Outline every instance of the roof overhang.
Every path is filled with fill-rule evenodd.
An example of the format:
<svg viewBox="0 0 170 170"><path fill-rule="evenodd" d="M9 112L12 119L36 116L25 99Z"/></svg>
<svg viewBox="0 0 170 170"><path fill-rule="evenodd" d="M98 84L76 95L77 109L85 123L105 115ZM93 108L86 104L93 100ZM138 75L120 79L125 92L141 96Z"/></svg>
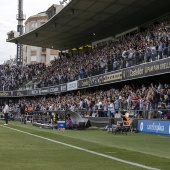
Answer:
<svg viewBox="0 0 170 170"><path fill-rule="evenodd" d="M101 39L115 35L137 26L139 26L145 23L161 16L169 12L169 7L170 3L169 0L111 0L72 0L68 5L46 23L40 27L30 32L16 38L11 39L6 41L10 42L23 44L28 45L50 48L61 50L70 49L74 47L79 47Z"/></svg>

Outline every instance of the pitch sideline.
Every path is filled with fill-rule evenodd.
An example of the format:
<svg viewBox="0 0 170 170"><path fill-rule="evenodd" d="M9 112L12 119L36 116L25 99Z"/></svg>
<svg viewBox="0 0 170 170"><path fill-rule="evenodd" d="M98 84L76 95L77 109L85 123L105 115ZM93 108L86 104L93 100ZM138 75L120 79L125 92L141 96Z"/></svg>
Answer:
<svg viewBox="0 0 170 170"><path fill-rule="evenodd" d="M23 131L9 127L2 125L0 125L2 127L6 128L22 133L32 136L46 140L52 142L63 145L69 147L79 150L83 151L96 155L101 156L106 158L111 159L115 161L121 162L127 164L142 168L150 170L160 170L160 169L147 166L141 164L128 161L121 159L111 156L100 153L94 151L90 151L90 150L79 147L72 145L61 142L48 138L33 134L32 134L28 132Z"/></svg>

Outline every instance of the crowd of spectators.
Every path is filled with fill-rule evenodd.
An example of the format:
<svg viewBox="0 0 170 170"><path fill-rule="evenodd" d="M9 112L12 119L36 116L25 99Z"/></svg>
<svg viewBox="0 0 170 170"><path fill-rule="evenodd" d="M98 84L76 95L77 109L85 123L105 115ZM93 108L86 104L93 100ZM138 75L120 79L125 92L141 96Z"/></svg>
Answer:
<svg viewBox="0 0 170 170"><path fill-rule="evenodd" d="M85 50L81 50L74 52L71 56L62 54L58 59L52 61L51 66L44 68L40 73L38 77L34 82L34 88L38 88L60 84L65 83L100 74L116 70L133 66L139 64L153 61L161 59L170 56L170 21L165 21L160 23L155 23L143 31L136 33L127 35L117 41L101 46L97 45L91 49Z"/></svg>
<svg viewBox="0 0 170 170"><path fill-rule="evenodd" d="M7 91L16 90L22 86L23 84L32 80L32 77L37 75L40 74L41 70L43 70L45 67L46 66L42 63L37 64L23 65L21 66L5 64L7 65L1 65L0 68L0 91Z"/></svg>
<svg viewBox="0 0 170 170"><path fill-rule="evenodd" d="M133 85L125 85L123 88L119 89L112 88L107 90L101 90L93 92L89 90L84 91L84 90L73 93L62 95L46 97L39 97L27 99L20 99L12 106L19 106L20 103L24 103L28 106L32 106L34 111L53 111L64 110L77 111L85 116L113 117L121 110L126 111L133 111L135 117L139 116L147 118L164 118L168 111L163 109L170 109L170 84L160 84L162 83L156 84L151 83L148 85L143 85L137 88Z"/></svg>
<svg viewBox="0 0 170 170"><path fill-rule="evenodd" d="M170 56L170 21L163 21L165 22L155 23L144 30L137 33L127 35L117 41L108 44L102 45L97 45L90 49L79 50L71 54L61 53L58 59L53 60L50 66L46 66L44 63L40 63L20 66L12 65L0 65L0 90L3 91L15 90L22 86L26 82L31 81L33 76L36 76L37 78L33 80L33 83L30 88L38 88L61 84L65 83L108 72L116 70L133 66L139 64L153 61L161 59Z"/></svg>

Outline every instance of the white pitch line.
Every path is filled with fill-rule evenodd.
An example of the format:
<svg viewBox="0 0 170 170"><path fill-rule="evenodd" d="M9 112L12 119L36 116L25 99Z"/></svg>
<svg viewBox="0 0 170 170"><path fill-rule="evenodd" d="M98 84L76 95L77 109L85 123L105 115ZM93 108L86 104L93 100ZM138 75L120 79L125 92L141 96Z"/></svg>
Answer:
<svg viewBox="0 0 170 170"><path fill-rule="evenodd" d="M90 150L79 147L72 145L61 142L51 139L44 137L38 135L32 134L28 132L23 131L16 129L1 125L0 126L1 126L15 131L26 134L32 136L46 140L52 142L63 145L69 147L79 150L83 151L96 155L101 156L106 158L111 159L115 161L121 162L127 164L138 167L150 170L160 170L160 169L147 166L141 164L128 161L114 157L100 153L94 151L90 151Z"/></svg>

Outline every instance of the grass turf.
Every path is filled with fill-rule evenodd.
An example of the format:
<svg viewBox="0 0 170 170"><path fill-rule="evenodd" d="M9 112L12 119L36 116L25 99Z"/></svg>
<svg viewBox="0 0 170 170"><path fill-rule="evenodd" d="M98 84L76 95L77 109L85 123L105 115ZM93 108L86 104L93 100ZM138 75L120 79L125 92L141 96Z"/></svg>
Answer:
<svg viewBox="0 0 170 170"><path fill-rule="evenodd" d="M0 159L0 166L2 170L8 170L33 169L38 170L51 169L66 170L64 169L75 170L80 169L87 170L85 169L96 170L106 170L117 169L115 170L124 169L132 170L143 169L138 167L126 164L105 158L72 148L31 136L18 132L12 130L1 126L0 129L0 152L1 150ZM31 126L30 124L22 125L18 122L9 122L8 128L10 127L27 132L48 138L90 150L125 160L153 167L167 170L170 169L170 137L154 135L144 134L128 133L128 135L119 135L109 134L105 131L97 130L91 130L81 131L71 130L61 131L57 130L41 129L37 127ZM0 125L2 125L1 121Z"/></svg>

